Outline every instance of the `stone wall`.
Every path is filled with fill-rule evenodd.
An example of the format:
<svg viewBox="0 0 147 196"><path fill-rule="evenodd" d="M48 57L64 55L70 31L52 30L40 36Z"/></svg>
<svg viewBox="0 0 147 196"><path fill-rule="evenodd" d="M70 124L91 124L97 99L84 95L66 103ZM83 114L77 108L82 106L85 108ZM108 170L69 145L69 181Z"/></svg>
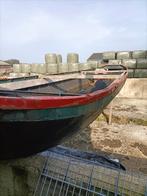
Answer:
<svg viewBox="0 0 147 196"><path fill-rule="evenodd" d="M5 161L0 161L0 196L32 196L34 191L34 189L41 171L44 161L45 158L42 156L36 156L38 155L24 159L21 159Z"/></svg>

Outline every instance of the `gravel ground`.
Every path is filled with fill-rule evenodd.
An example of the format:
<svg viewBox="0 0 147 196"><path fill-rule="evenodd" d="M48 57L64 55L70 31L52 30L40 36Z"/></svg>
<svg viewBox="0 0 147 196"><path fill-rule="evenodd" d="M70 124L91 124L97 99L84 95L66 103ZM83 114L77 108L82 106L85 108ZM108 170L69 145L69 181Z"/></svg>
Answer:
<svg viewBox="0 0 147 196"><path fill-rule="evenodd" d="M108 126L107 119L109 113L109 109L104 110L104 115L101 114L88 128L83 131L79 132L72 137L66 140L62 145L86 151L91 151L96 152L100 154L109 155L110 157L119 159L124 166L125 166L127 170L147 174L147 107L141 107L133 105L117 105L113 107L112 123Z"/></svg>

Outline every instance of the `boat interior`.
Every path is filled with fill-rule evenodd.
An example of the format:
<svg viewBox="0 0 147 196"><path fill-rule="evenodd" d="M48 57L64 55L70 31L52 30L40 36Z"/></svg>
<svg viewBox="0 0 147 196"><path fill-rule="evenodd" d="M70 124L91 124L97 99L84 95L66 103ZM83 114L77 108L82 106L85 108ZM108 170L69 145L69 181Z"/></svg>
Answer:
<svg viewBox="0 0 147 196"><path fill-rule="evenodd" d="M61 96L75 96L84 94L91 93L98 90L101 90L109 86L114 80L115 79L67 79L65 80L53 82L49 81L48 83L30 87L24 88L17 90L12 90L0 89L0 95L3 96L56 96L54 95Z"/></svg>

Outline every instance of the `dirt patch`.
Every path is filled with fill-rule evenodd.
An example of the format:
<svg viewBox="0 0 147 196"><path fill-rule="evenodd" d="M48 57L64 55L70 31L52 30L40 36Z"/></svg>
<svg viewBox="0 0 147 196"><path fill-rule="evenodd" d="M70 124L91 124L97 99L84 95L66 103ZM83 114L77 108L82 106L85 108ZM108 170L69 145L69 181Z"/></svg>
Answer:
<svg viewBox="0 0 147 196"><path fill-rule="evenodd" d="M110 130L107 128L102 128L103 133L104 132L108 132Z"/></svg>
<svg viewBox="0 0 147 196"><path fill-rule="evenodd" d="M131 146L136 148L137 147L143 154L143 155L147 156L147 146L143 144L137 143L135 143Z"/></svg>
<svg viewBox="0 0 147 196"><path fill-rule="evenodd" d="M147 146L146 146L142 144L139 145L139 149L146 157L147 155Z"/></svg>
<svg viewBox="0 0 147 196"><path fill-rule="evenodd" d="M122 144L120 140L116 139L111 139L113 140L107 139L105 139L101 141L102 145L107 146L109 146L111 148L118 148L122 146Z"/></svg>
<svg viewBox="0 0 147 196"><path fill-rule="evenodd" d="M123 115L118 114L117 116L117 113L113 113L112 116L112 122L114 123L123 124L127 124L134 123L132 124L147 126L147 121L146 119L136 118L129 116L130 117ZM106 122L110 121L107 119L109 119L109 115L106 111L104 114L104 115L105 116L101 115L97 118L98 121L105 120Z"/></svg>
<svg viewBox="0 0 147 196"><path fill-rule="evenodd" d="M102 155L107 155L113 158L119 159L124 166L125 166L127 170L135 172L141 172L145 174L146 170L147 160L147 127L138 125L130 124L121 124L113 123L109 125L104 121L98 121L96 120L91 124L89 128L82 131L80 131L74 136L64 142L63 145L74 148L86 151L92 151Z"/></svg>
<svg viewBox="0 0 147 196"><path fill-rule="evenodd" d="M147 126L147 109L145 108L141 110L140 108L136 108L138 107L133 105L129 106L125 105L117 106L117 105L112 107L112 122L114 123L123 124L127 124L134 123L132 124ZM106 108L103 112L97 119L98 120L103 120L107 122L109 121L109 115L110 111L109 108Z"/></svg>
<svg viewBox="0 0 147 196"><path fill-rule="evenodd" d="M132 107L121 106L113 110L112 123L111 125L107 124L108 120L105 115L101 114L90 126L90 127L82 131L80 131L74 136L67 140L62 144L66 146L79 149L86 151L92 151L101 155L107 155L113 158L119 159L121 163L125 166L128 171L142 173L147 174L147 125L146 127L147 119L147 113L146 109L142 108L136 108L136 106ZM106 108L105 113L109 114L109 110Z"/></svg>
<svg viewBox="0 0 147 196"><path fill-rule="evenodd" d="M130 112L134 112L138 111L138 110L135 105L128 106L126 105L122 105L120 106L116 105L115 108L116 111L121 111L121 112L125 111Z"/></svg>
<svg viewBox="0 0 147 196"><path fill-rule="evenodd" d="M130 121L137 125L142 125L147 126L147 120L141 119L131 119L130 117Z"/></svg>
<svg viewBox="0 0 147 196"><path fill-rule="evenodd" d="M139 168L139 172L140 171L145 174L147 174L147 168Z"/></svg>

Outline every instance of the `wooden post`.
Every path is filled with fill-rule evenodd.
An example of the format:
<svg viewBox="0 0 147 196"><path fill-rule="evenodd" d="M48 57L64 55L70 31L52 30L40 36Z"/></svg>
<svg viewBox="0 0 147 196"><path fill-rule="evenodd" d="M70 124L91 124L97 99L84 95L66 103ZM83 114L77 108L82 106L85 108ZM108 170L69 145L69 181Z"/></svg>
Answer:
<svg viewBox="0 0 147 196"><path fill-rule="evenodd" d="M112 122L112 115L113 103L113 99L110 104L109 114L109 118L108 122L109 126Z"/></svg>

